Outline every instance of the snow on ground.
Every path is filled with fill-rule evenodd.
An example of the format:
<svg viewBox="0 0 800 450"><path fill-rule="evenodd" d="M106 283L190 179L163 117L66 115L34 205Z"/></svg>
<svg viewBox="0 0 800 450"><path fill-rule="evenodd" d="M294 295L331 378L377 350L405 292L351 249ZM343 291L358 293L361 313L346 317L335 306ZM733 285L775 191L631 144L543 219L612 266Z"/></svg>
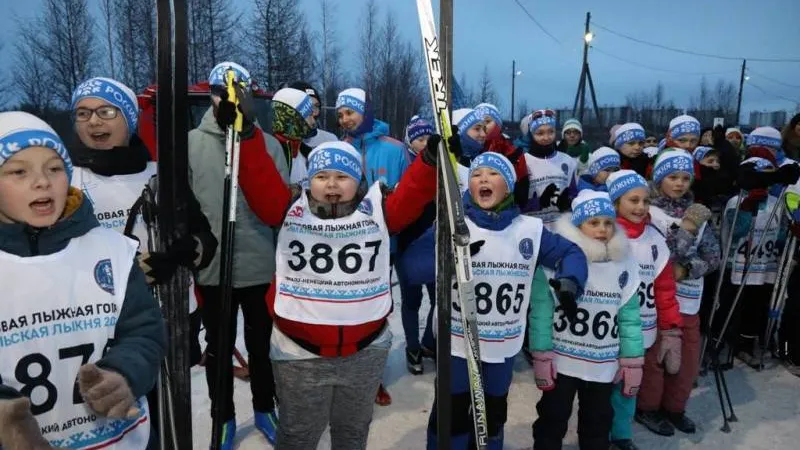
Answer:
<svg viewBox="0 0 800 450"><path fill-rule="evenodd" d="M683 435L678 432L675 437L667 438L654 435L638 424L634 424L635 440L640 448L648 450L709 449L787 450L800 448L800 380L778 366L758 372L740 365L726 374L738 422L732 424L732 433L721 433L722 418L712 375L700 379L698 388L694 390L686 413L698 423L698 432L694 435ZM390 319L394 339L384 379L386 386L393 398L393 404L387 407L376 406L368 444L368 449L383 450L424 449L427 421L433 399L434 363L426 359L424 376L412 376L405 370L405 345L399 310L399 289L394 289L395 309ZM516 361L514 379L509 396L508 422L505 427L505 448L516 450L533 448L531 425L536 417L535 406L541 395L535 386L532 371L521 355ZM249 450L272 448L253 425L249 386L245 382L235 380L235 402L237 410L237 450ZM192 390L194 449L208 448L211 433L210 406L203 369L195 367L192 371ZM577 450L577 401L563 449ZM241 316L236 347L244 353ZM320 442L319 449L332 448L327 431ZM423 322L428 307L423 306L420 316Z"/></svg>

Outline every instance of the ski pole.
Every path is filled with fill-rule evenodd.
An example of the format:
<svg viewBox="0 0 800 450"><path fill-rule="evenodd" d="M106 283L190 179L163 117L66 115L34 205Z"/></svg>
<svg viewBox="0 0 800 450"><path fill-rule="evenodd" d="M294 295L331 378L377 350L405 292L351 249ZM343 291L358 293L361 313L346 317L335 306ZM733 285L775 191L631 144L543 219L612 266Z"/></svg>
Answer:
<svg viewBox="0 0 800 450"><path fill-rule="evenodd" d="M786 290L788 285L788 280L794 267L794 263L793 259L796 251L796 238L793 234L788 241L784 249L779 268L778 277L774 286L768 314L768 321L761 347L761 361L760 365L763 366L764 355L773 337L773 330L779 318L785 299Z"/></svg>
<svg viewBox="0 0 800 450"><path fill-rule="evenodd" d="M736 308L751 271L752 261L750 260L745 265L741 282L734 298L730 309L724 322L721 330L719 334L719 338L716 343L716 347L720 348L727 330ZM778 200L772 208L757 244L753 251L757 252L761 247L765 236L780 206L786 191L785 185L780 193ZM752 228L755 228L758 214L757 213L753 216ZM735 269L736 263L734 258L732 265L732 273ZM733 230L735 222L731 226ZM748 249L748 254L752 253Z"/></svg>
<svg viewBox="0 0 800 450"><path fill-rule="evenodd" d="M703 363L706 349L708 345L708 340L711 335L713 322L716 312L719 308L720 302L720 295L725 272L725 266L726 266L732 244L734 228L740 211L742 201L745 195L745 190L741 189L739 193L736 207L734 213L732 223L729 230L723 250L721 266L715 289L714 299L707 326L707 331L702 339L700 361L701 367ZM720 231L724 230L724 208Z"/></svg>
<svg viewBox="0 0 800 450"><path fill-rule="evenodd" d="M212 437L211 446L212 450L219 450L223 436L225 398L232 394L227 391L231 384L232 372L231 363L230 320L232 314L233 260L237 206L240 135L243 125L243 116L239 108L239 99L237 95L235 73L232 69L228 69L225 74L226 88L229 102L233 103L236 116L233 125L226 130L226 154L223 196L222 226L220 248L220 276L219 280L220 298L220 308L216 365L214 369L216 373L212 410Z"/></svg>

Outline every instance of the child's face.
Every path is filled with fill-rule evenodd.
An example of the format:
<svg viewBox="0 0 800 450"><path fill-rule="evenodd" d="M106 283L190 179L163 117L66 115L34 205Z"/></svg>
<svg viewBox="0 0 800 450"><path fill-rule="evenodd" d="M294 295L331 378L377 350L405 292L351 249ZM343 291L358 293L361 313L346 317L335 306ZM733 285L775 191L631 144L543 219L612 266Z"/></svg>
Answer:
<svg viewBox="0 0 800 450"><path fill-rule="evenodd" d="M631 158L635 158L639 157L642 153L644 148L644 140L634 140L623 144L619 150L622 155Z"/></svg>
<svg viewBox="0 0 800 450"><path fill-rule="evenodd" d="M696 135L683 135L674 140L676 147L689 151L691 154L698 145L699 141L699 137Z"/></svg>
<svg viewBox="0 0 800 450"><path fill-rule="evenodd" d="M100 150L107 150L117 147L127 146L129 139L129 130L122 113L118 108L101 99L95 98L85 98L77 103L74 113L76 133L83 144L91 149Z"/></svg>
<svg viewBox="0 0 800 450"><path fill-rule="evenodd" d="M360 114L350 108L342 107L337 110L337 117L339 125L345 130L350 131L354 131L360 126L364 119L363 115Z"/></svg>
<svg viewBox="0 0 800 450"><path fill-rule="evenodd" d="M689 174L685 172L676 172L668 175L662 179L659 187L662 193L668 197L674 199L678 199L684 196L688 191L691 185L691 178Z"/></svg>
<svg viewBox="0 0 800 450"><path fill-rule="evenodd" d="M700 142L701 145L709 146L713 144L713 137L712 132L711 130L707 130L702 134Z"/></svg>
<svg viewBox="0 0 800 450"><path fill-rule="evenodd" d="M715 170L719 170L721 166L720 167L720 163L719 156L715 154L707 156L700 161L701 166L709 167Z"/></svg>
<svg viewBox="0 0 800 450"><path fill-rule="evenodd" d="M611 168L600 171L597 174L594 178L594 182L597 184L605 184L605 183L610 175L612 173L618 170L617 168Z"/></svg>
<svg viewBox="0 0 800 450"><path fill-rule="evenodd" d="M467 135L473 139L477 142L482 145L485 143L487 132L486 128L484 123L477 123L467 130Z"/></svg>
<svg viewBox="0 0 800 450"><path fill-rule="evenodd" d="M488 135L497 127L497 123L490 116L486 116L483 122L486 134Z"/></svg>
<svg viewBox="0 0 800 450"><path fill-rule="evenodd" d="M358 184L355 179L341 172L330 170L324 170L314 175L311 179L309 185L311 195L314 200L327 204L334 204L352 201L357 192Z"/></svg>
<svg viewBox="0 0 800 450"><path fill-rule="evenodd" d="M420 152L425 149L428 141L429 137L428 135L423 135L411 141L410 145L413 152L418 154Z"/></svg>
<svg viewBox="0 0 800 450"><path fill-rule="evenodd" d="M45 228L53 225L61 216L65 207L68 188L68 181L64 161L51 149L43 147L30 147L17 153L0 166L0 222L8 223L21 222L36 228Z"/></svg>
<svg viewBox="0 0 800 450"><path fill-rule="evenodd" d="M469 186L470 194L474 202L481 208L487 210L492 209L505 199L508 194L508 191L505 180L499 172L490 168L481 167L473 171L469 181Z"/></svg>
<svg viewBox="0 0 800 450"><path fill-rule="evenodd" d="M656 147L658 144L658 139L654 136L647 136L644 142L644 146L647 147Z"/></svg>
<svg viewBox="0 0 800 450"><path fill-rule="evenodd" d="M622 217L631 222L639 224L646 219L649 212L650 201L649 194L646 188L641 187L630 190L618 199L616 206L618 216Z"/></svg>
<svg viewBox="0 0 800 450"><path fill-rule="evenodd" d="M605 216L600 216L598 217L593 217L583 222L579 228L583 234L591 238L606 243L614 236L614 222L612 218Z"/></svg>
<svg viewBox="0 0 800 450"><path fill-rule="evenodd" d="M737 133L732 133L728 135L727 134L726 138L736 149L740 148L742 143L742 136Z"/></svg>
<svg viewBox="0 0 800 450"><path fill-rule="evenodd" d="M547 146L553 144L555 140L555 128L550 125L543 125L537 128L533 134L533 138L536 143L542 146Z"/></svg>
<svg viewBox="0 0 800 450"><path fill-rule="evenodd" d="M580 142L581 138L581 133L575 129L571 129L564 132L564 138L569 146L575 146Z"/></svg>

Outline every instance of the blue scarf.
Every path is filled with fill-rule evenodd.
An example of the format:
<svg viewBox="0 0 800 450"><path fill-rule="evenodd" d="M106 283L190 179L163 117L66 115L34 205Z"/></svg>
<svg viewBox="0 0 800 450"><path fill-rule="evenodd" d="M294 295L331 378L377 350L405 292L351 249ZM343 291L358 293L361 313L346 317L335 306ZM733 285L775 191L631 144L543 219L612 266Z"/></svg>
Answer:
<svg viewBox="0 0 800 450"><path fill-rule="evenodd" d="M468 217L478 226L487 230L500 231L508 227L511 223L520 213L518 206L513 201L513 196L509 194L510 202L503 201L499 210L495 211L484 210L474 203L468 190L463 194L463 202L465 214Z"/></svg>

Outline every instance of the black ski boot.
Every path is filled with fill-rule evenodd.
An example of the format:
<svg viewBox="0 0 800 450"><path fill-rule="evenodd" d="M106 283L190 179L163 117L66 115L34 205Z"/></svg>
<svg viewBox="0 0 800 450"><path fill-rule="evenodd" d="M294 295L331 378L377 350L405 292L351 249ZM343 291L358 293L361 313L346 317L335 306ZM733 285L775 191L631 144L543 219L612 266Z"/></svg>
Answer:
<svg viewBox="0 0 800 450"><path fill-rule="evenodd" d="M413 375L419 375L423 374L422 351L420 350L413 351L406 348L406 356L407 368L409 372Z"/></svg>
<svg viewBox="0 0 800 450"><path fill-rule="evenodd" d="M612 440L610 443L610 450L640 450L634 443L632 439L623 439L621 440Z"/></svg>
<svg viewBox="0 0 800 450"><path fill-rule="evenodd" d="M430 359L434 361L436 361L437 356L436 353L436 347L434 344L433 348L429 348L422 344L420 348L422 357Z"/></svg>
<svg viewBox="0 0 800 450"><path fill-rule="evenodd" d="M694 434L696 431L696 426L694 422L686 416L684 412L677 413L669 412L665 412L665 415L668 421L678 430L684 433L689 434Z"/></svg>
<svg viewBox="0 0 800 450"><path fill-rule="evenodd" d="M644 426L654 433L663 436L674 436L674 427L664 416L660 411L643 411L637 410L637 411L634 417L636 421Z"/></svg>

